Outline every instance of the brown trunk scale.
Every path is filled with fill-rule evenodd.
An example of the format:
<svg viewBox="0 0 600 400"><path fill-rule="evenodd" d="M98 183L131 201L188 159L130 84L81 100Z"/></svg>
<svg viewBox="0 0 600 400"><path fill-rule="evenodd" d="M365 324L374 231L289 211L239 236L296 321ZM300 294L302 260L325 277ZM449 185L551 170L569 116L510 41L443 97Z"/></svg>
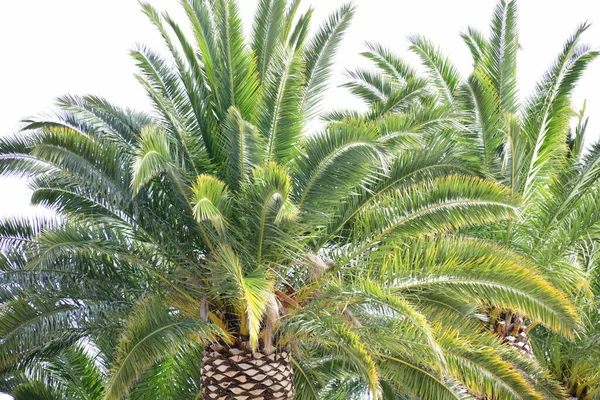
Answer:
<svg viewBox="0 0 600 400"><path fill-rule="evenodd" d="M279 349L271 354L265 354L259 351L253 352L245 342L239 342L232 346L226 346L218 344L212 344L205 349L202 361L202 390L203 400L293 400L294 394L293 372L290 352L286 349Z"/></svg>
<svg viewBox="0 0 600 400"><path fill-rule="evenodd" d="M523 355L529 358L534 358L532 347L527 332L527 328L524 324L525 317L521 314L514 314L510 312L502 312L496 320L492 320L491 330L504 340L503 341L519 351Z"/></svg>

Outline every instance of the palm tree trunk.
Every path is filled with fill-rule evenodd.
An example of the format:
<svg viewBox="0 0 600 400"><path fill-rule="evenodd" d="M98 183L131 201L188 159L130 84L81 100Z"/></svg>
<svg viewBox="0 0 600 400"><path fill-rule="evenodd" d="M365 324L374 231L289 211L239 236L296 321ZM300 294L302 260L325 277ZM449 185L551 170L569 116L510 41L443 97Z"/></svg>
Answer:
<svg viewBox="0 0 600 400"><path fill-rule="evenodd" d="M522 354L533 359L533 352L528 334L527 333L527 326L524 325L525 316L521 314L514 314L511 312L503 312L498 315L494 315L494 310L492 310L490 321L491 323L490 329L504 340L508 344L519 351Z"/></svg>
<svg viewBox="0 0 600 400"><path fill-rule="evenodd" d="M218 344L214 344L206 348L203 356L202 377L202 389L203 399L210 400L293 400L294 394L293 373L290 352L286 349L281 349L271 354L266 354L262 352L252 352L247 343L241 341L232 346L225 346Z"/></svg>

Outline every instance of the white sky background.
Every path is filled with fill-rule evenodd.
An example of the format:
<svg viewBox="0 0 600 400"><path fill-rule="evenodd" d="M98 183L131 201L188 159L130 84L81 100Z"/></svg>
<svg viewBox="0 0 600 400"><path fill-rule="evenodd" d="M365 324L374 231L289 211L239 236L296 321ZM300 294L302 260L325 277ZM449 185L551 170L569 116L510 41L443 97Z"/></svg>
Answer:
<svg viewBox="0 0 600 400"><path fill-rule="evenodd" d="M161 39L142 13L136 0L5 0L0 7L0 136L16 132L21 119L50 111L55 98L63 94L97 94L123 106L148 110L149 104L141 87L133 77L135 66L128 53L135 43L144 43L158 49L162 48ZM486 33L496 0L355 0L357 12L337 58L335 84L343 83L345 69L365 64L357 54L363 50L365 40L383 43L416 64L416 58L408 52L406 37L419 32L440 46L465 75L471 68L470 54L458 34L470 24ZM593 0L520 0L520 28L521 46L518 75L522 98L527 95L561 49L564 42L580 23L587 20L594 23L585 36L585 41L600 49L600 2ZM587 98L587 114L591 117L589 128L594 138L600 138L600 60L588 70L574 97L577 107ZM30 195L23 180L0 179L0 216L30 214L37 212L28 206ZM314 6L313 24L321 21L345 0L304 0L303 7ZM343 89L333 87L325 103L328 108L359 107L358 103ZM149 0L157 9L170 11L183 25L185 21L177 0ZM243 16L249 29L257 0L239 0Z"/></svg>

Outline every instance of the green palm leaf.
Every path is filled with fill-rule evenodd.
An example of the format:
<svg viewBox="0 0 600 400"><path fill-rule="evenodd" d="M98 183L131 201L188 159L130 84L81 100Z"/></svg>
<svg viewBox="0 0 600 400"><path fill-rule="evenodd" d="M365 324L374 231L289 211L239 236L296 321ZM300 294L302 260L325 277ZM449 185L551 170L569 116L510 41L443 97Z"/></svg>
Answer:
<svg viewBox="0 0 600 400"><path fill-rule="evenodd" d="M301 108L310 119L318 110L323 91L330 76L334 57L344 34L354 13L354 7L350 5L343 5L340 9L333 13L306 45L306 49L303 56L305 67L305 85L301 102Z"/></svg>
<svg viewBox="0 0 600 400"><path fill-rule="evenodd" d="M449 103L453 101L454 95L460 82L460 76L456 68L451 64L450 60L443 56L438 49L422 36L415 36L408 39L411 43L411 50L415 52L419 57L428 70L431 78L434 84Z"/></svg>
<svg viewBox="0 0 600 400"><path fill-rule="evenodd" d="M164 306L161 299L151 298L139 304L129 317L116 349L116 358L111 368L105 390L104 399L120 399L129 392L130 387L141 375L144 370L181 348L182 349L195 345L190 336L192 334L205 340L211 340L220 331L214 326L198 320L179 318Z"/></svg>

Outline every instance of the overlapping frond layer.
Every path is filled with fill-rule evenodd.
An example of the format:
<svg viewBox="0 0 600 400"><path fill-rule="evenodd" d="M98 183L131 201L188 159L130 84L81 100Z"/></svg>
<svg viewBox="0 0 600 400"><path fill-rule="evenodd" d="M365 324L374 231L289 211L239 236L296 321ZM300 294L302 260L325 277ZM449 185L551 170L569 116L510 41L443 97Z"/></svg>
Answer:
<svg viewBox="0 0 600 400"><path fill-rule="evenodd" d="M181 0L186 25L144 3L141 8L164 40L166 55L139 44L132 53L140 81L152 104L152 114L131 111L94 96L60 98L55 116L27 121L24 131L0 140L0 175L28 176L34 202L57 212L56 220L0 220L0 391L9 386L16 396L71 399L71 388L81 387L75 398L99 399L196 398L222 392L237 394L266 390L279 398L320 399L461 399L476 396L503 399L562 397L562 389L532 360L524 358L489 331L495 322L484 314L493 309L536 325L551 338L572 337L582 327L573 304L572 295L594 286L581 284L598 260L595 250L600 224L598 148L582 157L585 128L582 115L576 134L568 136L572 112L570 96L584 69L598 55L579 43L585 25L573 37L524 107L518 103L516 72L518 38L516 1L500 1L493 15L490 38L470 28L462 35L474 58L474 73L464 78L444 53L421 35L410 40L426 69L423 75L385 46L369 43L363 54L376 68L350 69L347 88L366 103L367 111L337 110L318 120L340 42L355 11L352 5L341 6L311 35L312 8L301 14L300 0L260 0L249 37L245 36L236 0ZM217 382L216 371L232 379L207 387L202 382Z"/></svg>

